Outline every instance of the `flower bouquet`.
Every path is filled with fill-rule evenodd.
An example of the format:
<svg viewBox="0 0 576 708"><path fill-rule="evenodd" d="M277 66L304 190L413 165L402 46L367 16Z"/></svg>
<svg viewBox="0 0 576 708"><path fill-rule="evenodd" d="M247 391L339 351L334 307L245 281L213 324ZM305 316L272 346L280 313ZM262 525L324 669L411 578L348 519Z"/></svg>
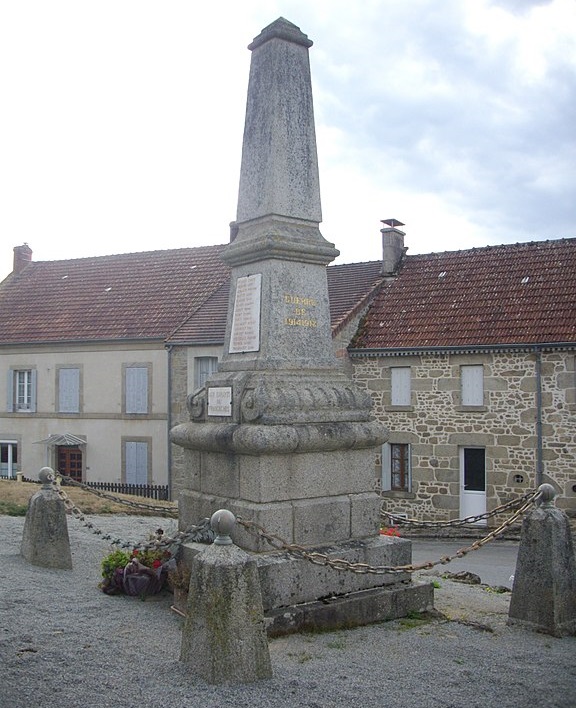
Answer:
<svg viewBox="0 0 576 708"><path fill-rule="evenodd" d="M159 593L164 586L169 571L174 564L169 551L164 549L147 548L140 550L135 549L131 552L116 550L111 552L102 562L102 573L103 579L99 586L104 593L111 595L123 593L127 595L144 597Z"/></svg>

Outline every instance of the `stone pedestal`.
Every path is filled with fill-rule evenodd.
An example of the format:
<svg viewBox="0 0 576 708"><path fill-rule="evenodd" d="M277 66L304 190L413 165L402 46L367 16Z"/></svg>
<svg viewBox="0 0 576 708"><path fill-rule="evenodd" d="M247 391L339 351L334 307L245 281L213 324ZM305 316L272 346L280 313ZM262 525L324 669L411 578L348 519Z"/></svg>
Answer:
<svg viewBox="0 0 576 708"><path fill-rule="evenodd" d="M181 659L197 674L210 683L243 683L271 677L272 671L265 630L258 572L255 559L230 542L223 541L219 536L214 543L197 554L193 560L187 607L187 616L182 636Z"/></svg>
<svg viewBox="0 0 576 708"><path fill-rule="evenodd" d="M527 514L522 525L521 537L509 611L509 623L522 625L535 630L558 636L576 634L576 563L571 529L568 516L552 504L555 492L551 485L541 485L540 490L543 494L541 505Z"/></svg>
<svg viewBox="0 0 576 708"><path fill-rule="evenodd" d="M52 568L72 569L72 561L65 509L64 503L54 488L54 471L50 468L41 468L39 475L40 480L43 484L42 488L31 498L25 520L21 545L21 554L29 562L35 565Z"/></svg>

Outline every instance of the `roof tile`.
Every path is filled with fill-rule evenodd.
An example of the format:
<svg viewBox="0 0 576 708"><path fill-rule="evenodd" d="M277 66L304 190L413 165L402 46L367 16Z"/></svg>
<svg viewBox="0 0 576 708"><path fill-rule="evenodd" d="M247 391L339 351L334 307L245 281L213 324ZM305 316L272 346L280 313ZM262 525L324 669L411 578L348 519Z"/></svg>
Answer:
<svg viewBox="0 0 576 708"><path fill-rule="evenodd" d="M351 347L358 349L412 348L481 345L576 342L576 239L553 240L482 248L459 251L407 256L397 277L387 282L375 298Z"/></svg>

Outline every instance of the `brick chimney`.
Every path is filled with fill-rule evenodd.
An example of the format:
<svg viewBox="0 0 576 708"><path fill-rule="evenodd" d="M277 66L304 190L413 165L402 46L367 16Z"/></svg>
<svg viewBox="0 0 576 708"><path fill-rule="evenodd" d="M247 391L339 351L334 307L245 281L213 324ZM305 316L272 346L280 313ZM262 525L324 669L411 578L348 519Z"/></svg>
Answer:
<svg viewBox="0 0 576 708"><path fill-rule="evenodd" d="M32 249L25 243L20 246L14 247L13 268L13 273L20 273L32 260Z"/></svg>
<svg viewBox="0 0 576 708"><path fill-rule="evenodd" d="M404 224L395 219L381 220L385 227L381 229L382 239L382 276L392 276L397 275L400 266L407 249L404 245L405 232L399 230L397 226L404 226Z"/></svg>

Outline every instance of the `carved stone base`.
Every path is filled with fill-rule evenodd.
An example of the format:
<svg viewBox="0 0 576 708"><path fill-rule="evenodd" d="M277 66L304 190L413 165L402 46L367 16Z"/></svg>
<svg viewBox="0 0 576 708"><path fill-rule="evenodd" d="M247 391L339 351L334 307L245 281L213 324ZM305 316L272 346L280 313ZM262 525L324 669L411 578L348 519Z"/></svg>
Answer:
<svg viewBox="0 0 576 708"><path fill-rule="evenodd" d="M433 586L429 583L412 583L408 573L377 575L338 570L329 566L313 564L309 560L280 551L257 554L257 559L266 625L269 637L303 630L344 628L402 617L412 612L433 610ZM340 558L353 563L364 563L374 566L396 566L411 563L411 542L405 539L379 537L371 539L313 548L309 549L325 554L330 558ZM201 544L189 543L183 546L182 564L190 565L194 555L207 547Z"/></svg>

